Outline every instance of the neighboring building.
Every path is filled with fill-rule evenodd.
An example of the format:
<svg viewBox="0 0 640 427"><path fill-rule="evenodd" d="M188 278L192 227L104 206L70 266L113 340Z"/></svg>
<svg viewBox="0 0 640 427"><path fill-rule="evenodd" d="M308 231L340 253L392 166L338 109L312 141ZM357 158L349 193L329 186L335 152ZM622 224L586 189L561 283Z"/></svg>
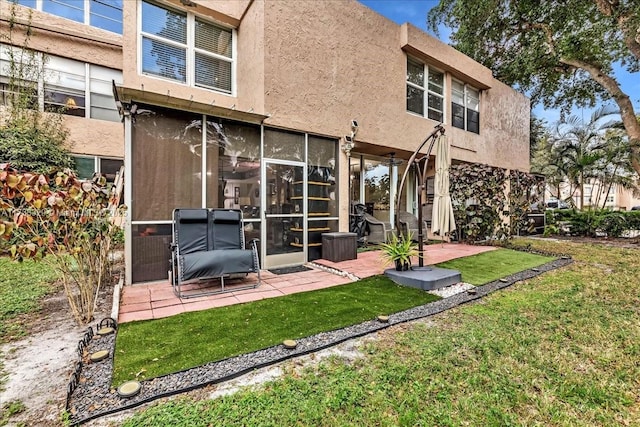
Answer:
<svg viewBox="0 0 640 427"><path fill-rule="evenodd" d="M84 118L68 117L74 153L99 160L124 158L126 172L125 195L129 217L126 243L127 283L166 278L172 210L179 207L222 207L242 209L247 222L246 235L261 238L261 257L263 268L299 264L321 255L321 232L348 230L351 201L365 203L375 217L393 224L395 187L411 153L441 121L452 144L452 161L484 163L507 169L529 170L529 99L493 78L490 70L409 24L398 25L355 1L192 0L64 1L18 0L33 9L34 47L77 66L84 65L83 85L66 85L62 72L72 72L72 66L62 68L58 83L68 96L84 96ZM115 80L117 100L112 104L103 103L110 94L93 91L94 67L104 81ZM118 104L125 126L99 114L93 107L113 108ZM416 212L414 187L400 198L406 211ZM345 137L355 130L355 147L349 152ZM8 1L0 0L2 16L7 16Z"/></svg>
<svg viewBox="0 0 640 427"><path fill-rule="evenodd" d="M640 198L634 195L632 189L627 189L617 184L607 185L602 185L601 182L595 179L590 179L584 186L583 202L582 206L586 209L592 207L601 209L602 208L614 210L630 210L635 206L640 206ZM562 200L573 199L573 205L577 207L581 207L580 200L581 196L580 189L565 183L560 185L560 195L557 194L558 189L547 187L546 192L545 199L554 198Z"/></svg>
<svg viewBox="0 0 640 427"><path fill-rule="evenodd" d="M112 81L122 83L122 1L63 1L19 0L14 2L30 8L17 6L18 22L27 23L32 11L31 26L34 32L29 41L29 48L46 53L46 60L39 56L45 65L37 83L37 103L40 110L55 111L64 106L66 118L65 123L70 132L68 141L75 156L79 175L83 178L90 178L94 172L101 172L111 178L123 163L124 151L121 121L113 98ZM8 89L8 47L4 38L0 42L0 103L5 104ZM10 14L11 1L1 0L0 5L0 32L6 34ZM16 42L21 41L20 30L16 30Z"/></svg>

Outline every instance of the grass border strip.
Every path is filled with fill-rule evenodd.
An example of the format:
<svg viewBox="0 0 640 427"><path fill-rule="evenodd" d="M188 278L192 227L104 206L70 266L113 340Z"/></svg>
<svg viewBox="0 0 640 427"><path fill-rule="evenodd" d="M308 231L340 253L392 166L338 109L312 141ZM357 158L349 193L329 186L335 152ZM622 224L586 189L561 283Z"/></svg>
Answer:
<svg viewBox="0 0 640 427"><path fill-rule="evenodd" d="M89 412L90 402L81 402L80 407L74 405L69 408L72 425L79 425L101 417L137 407L159 399L185 393L197 389L231 380L261 368L322 350L352 339L361 337L395 325L431 316L476 300L496 291L510 286L517 282L530 279L546 272L572 264L573 258L564 256L537 267L538 271L525 270L477 287L475 294L463 293L389 315L389 323L381 323L374 319L362 323L300 339L296 349L288 350L279 345L225 359L141 382L143 386L141 392L134 398L124 400L114 396L110 391L110 381L113 364L88 364L83 371L86 381L78 385L75 394L82 393L85 384L89 384L92 378L104 381L106 369L107 379L102 395L95 395L95 388L84 392L92 396L75 396L70 400L88 400L92 397L92 401L101 400L100 407L109 406L109 400L114 401L112 406L82 417L77 414ZM171 387L172 380L182 375L191 384L183 387ZM93 370L102 370L103 372L90 372ZM256 364L255 359L262 360Z"/></svg>

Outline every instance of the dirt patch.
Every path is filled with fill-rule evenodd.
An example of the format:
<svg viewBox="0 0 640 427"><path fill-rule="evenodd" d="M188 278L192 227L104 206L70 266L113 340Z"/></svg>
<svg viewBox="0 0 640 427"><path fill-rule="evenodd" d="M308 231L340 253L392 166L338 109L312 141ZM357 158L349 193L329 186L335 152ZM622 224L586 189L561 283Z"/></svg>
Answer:
<svg viewBox="0 0 640 427"><path fill-rule="evenodd" d="M11 418L8 425L43 426L62 426L61 415L65 405L66 389L73 366L78 357L76 351L78 343L88 326L95 326L96 320L90 325L80 326L75 323L71 314L64 291L58 291L44 298L39 312L23 316L18 319L28 331L28 337L23 339L0 345L0 358L3 362L4 384L0 396L0 402L22 401L26 409ZM100 295L95 317L97 321L111 314L113 289L117 273L113 283L103 288Z"/></svg>

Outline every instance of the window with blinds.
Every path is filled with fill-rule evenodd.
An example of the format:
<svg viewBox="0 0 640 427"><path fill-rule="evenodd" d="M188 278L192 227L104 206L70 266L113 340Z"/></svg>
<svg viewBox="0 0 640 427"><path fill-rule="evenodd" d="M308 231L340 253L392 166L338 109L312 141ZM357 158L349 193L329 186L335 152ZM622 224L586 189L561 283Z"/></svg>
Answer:
<svg viewBox="0 0 640 427"><path fill-rule="evenodd" d="M44 111L55 112L82 117L86 116L85 105L86 67L84 63L64 58L52 56L45 66L44 81Z"/></svg>
<svg viewBox="0 0 640 427"><path fill-rule="evenodd" d="M29 108L64 114L110 121L120 121L112 90L112 81L122 84L122 71L52 55L43 55L39 52L28 52L30 58L22 68L15 67L12 72L11 63L20 65L20 59L27 55L20 49L0 44L0 103L6 105L15 101L18 96Z"/></svg>
<svg viewBox="0 0 640 427"><path fill-rule="evenodd" d="M451 106L452 124L455 127L479 134L479 118L480 114L479 107L480 103L479 96L479 91L465 84L458 81L452 80Z"/></svg>
<svg viewBox="0 0 640 427"><path fill-rule="evenodd" d="M233 67L234 59L232 30L218 26L200 19L191 14L173 10L147 1L142 1L141 54L142 73L156 76L195 86L231 93L233 86Z"/></svg>

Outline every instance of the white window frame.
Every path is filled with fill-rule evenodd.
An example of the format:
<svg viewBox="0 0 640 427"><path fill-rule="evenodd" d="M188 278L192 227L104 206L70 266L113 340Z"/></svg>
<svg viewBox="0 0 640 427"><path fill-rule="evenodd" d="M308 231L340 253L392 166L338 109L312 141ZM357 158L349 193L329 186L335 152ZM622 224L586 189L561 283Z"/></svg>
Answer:
<svg viewBox="0 0 640 427"><path fill-rule="evenodd" d="M109 30L99 27L91 25L91 0L83 0L83 22L80 24L88 25L100 29L104 31L108 31L115 34L123 35L123 30L119 32L113 32ZM36 0L36 5L35 10L45 13L52 14L43 10L43 5L46 0ZM109 20L120 23L123 29L123 15L120 17L120 21L115 20L106 16L95 13L96 16L101 16ZM60 15L54 15L64 19L68 19L74 22L79 22ZM124 7L124 2L129 0L123 0L123 9ZM28 6L22 6L25 7L30 7Z"/></svg>
<svg viewBox="0 0 640 427"><path fill-rule="evenodd" d="M93 174L97 173L102 174L101 161L104 160L110 160L119 161L123 162L124 167L124 158L93 155L83 154L79 154L71 153L71 156L74 158L90 159L94 162Z"/></svg>
<svg viewBox="0 0 640 427"><path fill-rule="evenodd" d="M171 82L177 84L207 90L236 97L237 37L236 29L221 24L213 21L209 18L197 15L197 19L202 22L227 30L231 32L232 45L231 58L195 47L195 40L196 16L193 12L182 10L165 5L163 2L154 0L138 0L137 9L138 20L137 25L138 74L147 77ZM143 38L159 41L181 49L185 49L186 53L185 58L185 69L186 71L185 82L153 74L143 72L143 50L142 48ZM148 33L142 32L142 3L145 2L170 11L182 14L186 14L186 32L187 38L186 45L167 38ZM229 91L211 86L201 85L196 85L195 62L195 56L196 52L207 56L227 62L231 64L231 87Z"/></svg>
<svg viewBox="0 0 640 427"><path fill-rule="evenodd" d="M85 112L83 116L75 116L78 117L91 118L95 120L112 121L120 121L119 115L115 115L113 120L108 120L91 117L91 109L93 105L91 101L91 84L92 80L110 85L112 82L97 78L96 74L108 74L112 73L112 79L118 83L122 83L122 72L119 70L79 61L54 55L47 55L44 57L42 52L36 52L38 64L42 71L38 73L38 81L36 82L38 98L38 107L39 111L44 111L45 105L45 93L48 88L66 89L77 92L82 92L85 102L84 108ZM84 69L84 86L82 89L78 88L72 88L49 81L54 73L59 72L65 72L62 66L60 69L51 69L49 65L52 60L55 62L58 58L67 61L71 61L76 63ZM103 91L93 90L97 95L113 96L110 86L108 89ZM0 56L4 55L4 49L21 49L0 43ZM0 69L0 77L6 77L4 74L4 69ZM117 112L114 99L113 110ZM91 71L95 69L95 74Z"/></svg>
<svg viewBox="0 0 640 427"><path fill-rule="evenodd" d="M406 66L408 67L408 62L411 61L424 67L423 75L424 79L421 86L414 83L406 79L406 85L423 92L423 114L417 113L408 109L405 110L410 114L412 114L432 120L437 121L436 119L429 118L429 95L436 96L442 100L442 111L431 108L432 109L440 112L442 116L439 122L446 123L446 100L445 96L446 84L446 76L445 72L430 66L419 60L409 56L407 56ZM429 76L431 72L436 72L442 75L442 93L433 92L429 87ZM406 95L406 86L405 88L405 97ZM405 100L405 108L407 107Z"/></svg>
<svg viewBox="0 0 640 427"><path fill-rule="evenodd" d="M456 79L452 79L451 90L451 104L454 104L453 95L454 87L454 83L456 83L463 86L462 96L463 96L462 104L464 116L463 117L463 127L459 127L454 125L453 117L451 118L451 122L452 126L469 132L479 134L480 132L480 109L481 103L480 90L461 81ZM478 94L477 99L478 111L478 131L477 133L468 129L468 109L469 111L468 103L470 99L470 91L474 91ZM453 114L453 107L451 107L451 114ZM461 105L457 103L457 101L456 104Z"/></svg>

